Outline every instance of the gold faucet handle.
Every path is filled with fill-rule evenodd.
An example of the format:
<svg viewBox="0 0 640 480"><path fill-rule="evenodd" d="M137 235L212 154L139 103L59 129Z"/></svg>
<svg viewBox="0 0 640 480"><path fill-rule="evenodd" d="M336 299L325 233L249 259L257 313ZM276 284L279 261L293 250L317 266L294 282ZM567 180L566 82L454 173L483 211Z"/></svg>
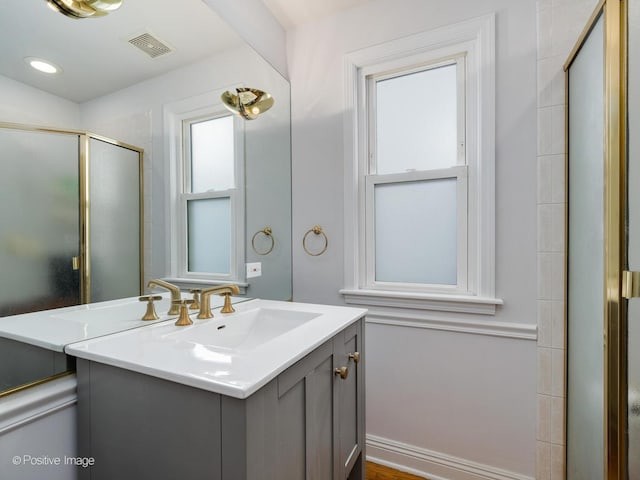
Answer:
<svg viewBox="0 0 640 480"><path fill-rule="evenodd" d="M146 312L141 319L145 321L158 320L159 318L155 311L155 308L153 302L159 300L163 298L162 296L147 295L139 297L139 301L143 302L146 301L147 303L147 307Z"/></svg>
<svg viewBox="0 0 640 480"><path fill-rule="evenodd" d="M176 326L185 326L193 324L193 323L189 316L188 309L188 305L192 304L194 300L188 300L173 300L172 305L178 306L180 311L178 320L175 323Z"/></svg>
<svg viewBox="0 0 640 480"><path fill-rule="evenodd" d="M231 294L230 292L226 292L221 294L224 298L224 303L222 309L219 311L222 313L231 313L235 312L235 310L232 305L231 300Z"/></svg>
<svg viewBox="0 0 640 480"><path fill-rule="evenodd" d="M200 308L200 295L202 291L202 289L198 288L194 289L190 289L189 292L193 294L193 301L191 305L189 307L190 310L199 310Z"/></svg>

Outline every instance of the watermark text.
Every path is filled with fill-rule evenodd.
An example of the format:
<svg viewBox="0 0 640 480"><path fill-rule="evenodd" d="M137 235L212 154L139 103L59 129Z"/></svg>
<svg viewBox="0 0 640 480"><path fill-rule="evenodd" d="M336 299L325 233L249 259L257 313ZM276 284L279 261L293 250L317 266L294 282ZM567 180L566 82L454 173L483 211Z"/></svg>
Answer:
<svg viewBox="0 0 640 480"><path fill-rule="evenodd" d="M13 465L18 466L76 466L86 468L95 465L95 460L93 457L57 456L23 454L25 455L17 455L12 458Z"/></svg>

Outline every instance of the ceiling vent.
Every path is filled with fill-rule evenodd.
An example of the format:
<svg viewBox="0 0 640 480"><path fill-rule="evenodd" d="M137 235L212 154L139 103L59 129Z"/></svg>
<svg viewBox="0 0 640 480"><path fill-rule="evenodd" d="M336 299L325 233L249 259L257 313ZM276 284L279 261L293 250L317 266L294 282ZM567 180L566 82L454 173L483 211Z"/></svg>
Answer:
<svg viewBox="0 0 640 480"><path fill-rule="evenodd" d="M137 35L127 41L138 48L152 58L154 58L173 52L172 48L149 33L142 33L144 34Z"/></svg>

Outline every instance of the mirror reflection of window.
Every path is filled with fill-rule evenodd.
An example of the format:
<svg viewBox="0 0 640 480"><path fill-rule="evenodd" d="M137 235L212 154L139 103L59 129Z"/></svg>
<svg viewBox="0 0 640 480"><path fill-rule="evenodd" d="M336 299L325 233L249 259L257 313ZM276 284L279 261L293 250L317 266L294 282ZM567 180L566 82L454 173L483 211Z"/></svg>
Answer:
<svg viewBox="0 0 640 480"><path fill-rule="evenodd" d="M225 190L235 187L235 179L234 123L231 115L190 123L190 178L191 184L190 193L198 193L216 190Z"/></svg>
<svg viewBox="0 0 640 480"><path fill-rule="evenodd" d="M237 215L241 189L240 175L241 159L237 146L238 133L233 116L225 113L183 120L183 161L184 181L182 187L181 214L183 218L185 240L181 272L184 277L204 278L214 280L237 280L234 244L240 236L238 229L242 222L242 215Z"/></svg>

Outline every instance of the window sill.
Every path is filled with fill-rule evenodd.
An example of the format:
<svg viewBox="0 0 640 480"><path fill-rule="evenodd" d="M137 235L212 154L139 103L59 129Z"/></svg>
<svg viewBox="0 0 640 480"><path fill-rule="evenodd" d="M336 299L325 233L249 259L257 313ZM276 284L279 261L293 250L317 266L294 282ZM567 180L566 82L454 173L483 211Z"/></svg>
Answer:
<svg viewBox="0 0 640 480"><path fill-rule="evenodd" d="M503 305L503 299L466 295L415 293L359 289L343 289L339 291L344 297L346 303L355 305L406 308L410 309L490 315L495 315L497 305Z"/></svg>

